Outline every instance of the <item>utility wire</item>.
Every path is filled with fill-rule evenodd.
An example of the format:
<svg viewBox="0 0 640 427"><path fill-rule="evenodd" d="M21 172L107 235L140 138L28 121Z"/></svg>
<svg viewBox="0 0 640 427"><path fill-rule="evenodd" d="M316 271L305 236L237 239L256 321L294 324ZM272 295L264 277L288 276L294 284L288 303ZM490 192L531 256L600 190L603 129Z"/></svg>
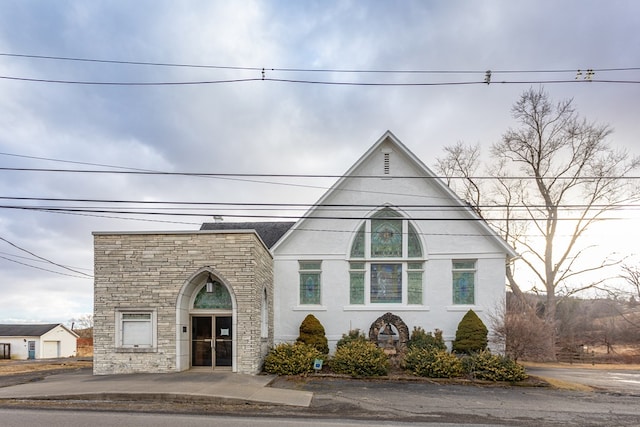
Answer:
<svg viewBox="0 0 640 427"><path fill-rule="evenodd" d="M486 73L486 70L431 70L417 69L413 70L387 69L348 69L326 68L292 68L272 67L216 65L181 63L117 60L41 55L37 55L10 53L0 53L0 56L22 58L95 63L165 67L193 68L233 70L256 71L302 72L319 73L349 73L362 74L366 73L379 74L471 74ZM492 73L516 74L559 73L574 73L582 70L594 72L639 71L640 67L585 68L574 69L551 69L529 70L492 70Z"/></svg>
<svg viewBox="0 0 640 427"><path fill-rule="evenodd" d="M16 167L0 167L0 171L15 172L35 172L58 173L114 174L135 175L154 175L175 176L198 177L210 177L223 178L227 177L278 178L285 178L336 179L419 179L430 179L434 180L455 179L466 180L470 179L485 180L495 180L499 178L492 176L448 177L419 175L357 175L303 174L284 174L250 173L173 172L146 170L126 170L72 169L36 168ZM640 176L581 176L580 179L640 179ZM506 176L504 177L498 177L502 180L536 180L535 176ZM555 177L548 178L555 180L574 180L576 177L569 176L565 177L561 176Z"/></svg>
<svg viewBox="0 0 640 427"><path fill-rule="evenodd" d="M318 80L288 79L270 78L246 78L211 80L144 82L105 81L73 80L31 78L1 75L0 79L29 82L76 85L115 86L184 86L230 84L265 81L284 83L317 85L338 86L398 87L421 87L454 86L486 85L493 84L526 84L530 85L539 84L569 84L592 83L623 84L640 84L640 80L591 79L587 80L566 79L552 80L541 80L485 81L471 81L423 82L385 82L326 81Z"/></svg>
<svg viewBox="0 0 640 427"><path fill-rule="evenodd" d="M12 242L0 236L0 240L5 242L11 246L32 256L48 263L64 269L72 272L78 274L89 277L93 277L93 276L77 270L71 268L55 262L43 257L36 254L28 250L23 248Z"/></svg>
<svg viewBox="0 0 640 427"><path fill-rule="evenodd" d="M95 276L93 276L83 273L82 272L83 276L79 276L52 270L29 264L11 259L4 256L0 256L0 259L4 259L11 262L32 268L52 273L65 276L84 279L91 279Z"/></svg>

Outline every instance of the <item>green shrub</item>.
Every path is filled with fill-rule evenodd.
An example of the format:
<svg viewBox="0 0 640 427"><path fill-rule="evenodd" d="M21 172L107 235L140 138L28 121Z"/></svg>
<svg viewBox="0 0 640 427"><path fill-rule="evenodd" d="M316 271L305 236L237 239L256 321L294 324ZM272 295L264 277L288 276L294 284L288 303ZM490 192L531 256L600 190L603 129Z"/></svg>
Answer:
<svg viewBox="0 0 640 427"><path fill-rule="evenodd" d="M444 350L429 348L414 347L408 349L404 357L402 364L403 368L414 374L422 377L437 378L452 378L462 376L464 372L462 362L454 355Z"/></svg>
<svg viewBox="0 0 640 427"><path fill-rule="evenodd" d="M422 327L414 327L409 341L407 345L410 348L418 348L442 350L446 350L446 346L444 340L442 336L442 331L436 329L434 335L430 332L426 332Z"/></svg>
<svg viewBox="0 0 640 427"><path fill-rule="evenodd" d="M358 329L353 330L349 330L348 334L343 334L341 339L336 343L336 349L342 346L350 343L356 341L367 342L368 340L364 334Z"/></svg>
<svg viewBox="0 0 640 427"><path fill-rule="evenodd" d="M487 350L467 356L465 356L462 361L465 371L474 378L493 381L502 381L515 382L524 380L528 377L524 367L508 357L500 355L496 355L492 354Z"/></svg>
<svg viewBox="0 0 640 427"><path fill-rule="evenodd" d="M299 336L296 341L299 342L314 346L320 352L325 355L329 353L328 341L325 335L325 329L316 317L310 314L305 317L305 318L301 324L299 330Z"/></svg>
<svg viewBox="0 0 640 427"><path fill-rule="evenodd" d="M314 347L314 346L302 343L282 343L271 349L265 358L264 365L264 371L271 374L282 375L293 375L309 373L313 371L314 360L323 358L323 354Z"/></svg>
<svg viewBox="0 0 640 427"><path fill-rule="evenodd" d="M370 342L356 339L338 347L334 355L329 362L329 366L334 372L349 375L353 377L369 377L387 375L389 368L389 361L387 356L382 349Z"/></svg>
<svg viewBox="0 0 640 427"><path fill-rule="evenodd" d="M461 320L457 328L455 340L452 346L452 350L457 353L470 354L485 350L487 347L487 342L488 330L482 321L473 310L469 310Z"/></svg>

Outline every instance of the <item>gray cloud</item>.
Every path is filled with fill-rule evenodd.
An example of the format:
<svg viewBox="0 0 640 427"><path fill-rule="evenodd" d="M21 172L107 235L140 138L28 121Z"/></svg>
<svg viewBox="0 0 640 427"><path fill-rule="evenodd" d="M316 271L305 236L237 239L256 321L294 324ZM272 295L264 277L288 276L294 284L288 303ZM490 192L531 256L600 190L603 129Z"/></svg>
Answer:
<svg viewBox="0 0 640 427"><path fill-rule="evenodd" d="M147 1L125 2L40 2L6 1L0 19L0 52L117 60L267 68L268 78L366 82L481 80L485 71L633 67L640 65L639 7L634 1L444 2L300 2ZM0 152L164 171L202 172L342 174L388 128L427 164L432 165L444 146L460 140L489 147L511 125L510 106L530 84L499 84L503 80L574 79L574 70L564 74L495 74L490 86L384 87L315 85L262 81L212 85L133 87L53 84L0 79ZM0 195L135 200L312 203L322 194L322 189L203 178L1 172ZM92 230L197 229L198 218L140 218L192 223L161 223L5 209L0 210L0 236L60 264L92 269ZM92 281L45 272L0 258L0 321L63 321L92 310ZM222 70L41 60L0 56L0 76L87 81L169 82L260 77L256 70ZM616 130L611 142L637 152L639 85L584 84L546 85L553 99L572 97L580 113L591 119L611 124ZM273 71L269 68L381 70L478 70L479 74L392 76L376 74L309 73ZM0 155L0 166L51 167L74 168L78 165ZM15 257L28 255L0 242L0 250L13 260L61 271L36 261ZM638 80L637 72L606 75ZM303 183L321 187L332 184L328 179Z"/></svg>

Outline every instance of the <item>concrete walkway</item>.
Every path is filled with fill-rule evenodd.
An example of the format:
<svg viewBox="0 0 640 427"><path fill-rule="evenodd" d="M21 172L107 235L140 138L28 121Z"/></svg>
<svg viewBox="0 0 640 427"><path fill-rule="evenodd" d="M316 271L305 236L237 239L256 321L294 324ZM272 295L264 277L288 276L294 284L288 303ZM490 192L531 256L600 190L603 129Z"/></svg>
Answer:
<svg viewBox="0 0 640 427"><path fill-rule="evenodd" d="M44 380L40 381L0 388L0 399L67 399L91 396L96 397L121 396L125 395L132 400L148 397L186 397L190 396L235 399L266 403L308 407L314 394L309 392L267 387L275 376L263 375L246 375L228 372L185 371L178 373L156 374L138 374L95 376L90 373L74 372L49 375Z"/></svg>

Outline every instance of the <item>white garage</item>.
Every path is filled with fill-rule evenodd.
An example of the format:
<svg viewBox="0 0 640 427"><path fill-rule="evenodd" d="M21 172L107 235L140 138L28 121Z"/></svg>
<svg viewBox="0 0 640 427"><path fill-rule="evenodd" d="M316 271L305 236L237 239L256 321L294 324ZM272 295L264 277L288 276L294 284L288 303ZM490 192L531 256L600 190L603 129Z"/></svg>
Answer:
<svg viewBox="0 0 640 427"><path fill-rule="evenodd" d="M45 359L50 358L73 357L77 355L77 341L78 335L61 324L0 324L0 347L2 351L0 354L3 358L20 359Z"/></svg>

